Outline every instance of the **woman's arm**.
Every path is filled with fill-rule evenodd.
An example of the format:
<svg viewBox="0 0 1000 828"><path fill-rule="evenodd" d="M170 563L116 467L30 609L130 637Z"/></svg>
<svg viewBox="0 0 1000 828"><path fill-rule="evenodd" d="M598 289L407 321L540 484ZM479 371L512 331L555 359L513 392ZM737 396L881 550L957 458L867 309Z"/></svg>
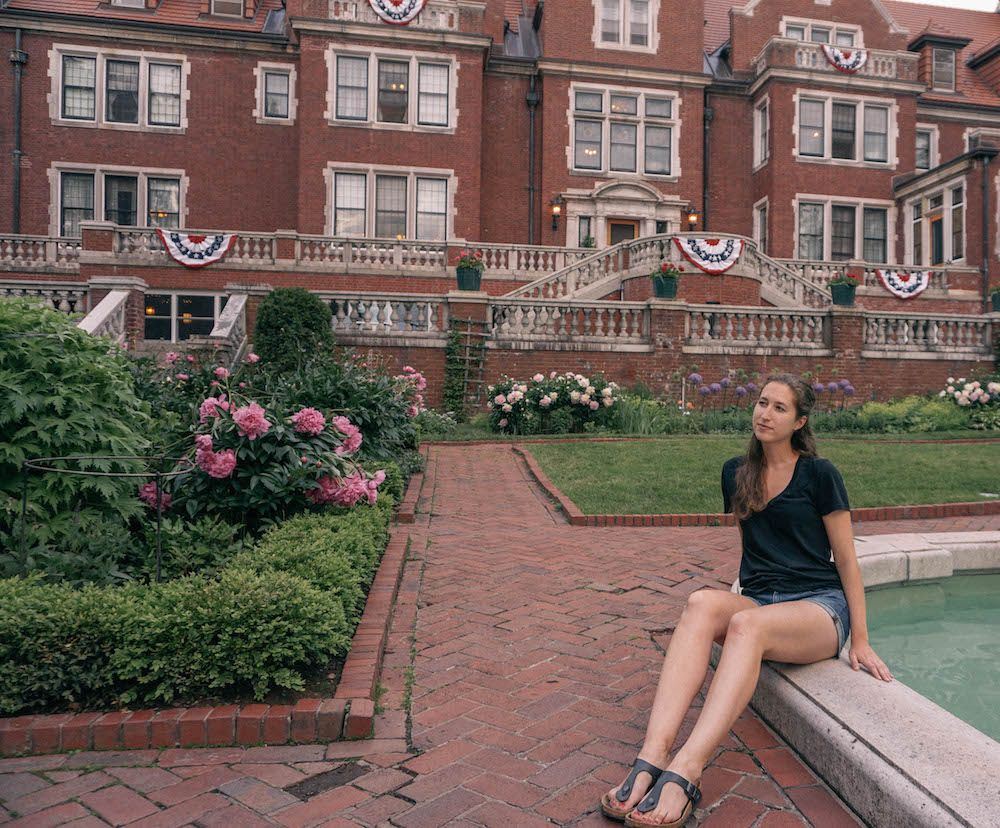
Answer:
<svg viewBox="0 0 1000 828"><path fill-rule="evenodd" d="M849 656L854 671L862 665L875 677L887 682L893 679L891 672L872 649L869 643L866 616L864 587L856 556L850 512L846 510L838 510L825 515L823 519L846 597L850 614L851 632L851 644Z"/></svg>

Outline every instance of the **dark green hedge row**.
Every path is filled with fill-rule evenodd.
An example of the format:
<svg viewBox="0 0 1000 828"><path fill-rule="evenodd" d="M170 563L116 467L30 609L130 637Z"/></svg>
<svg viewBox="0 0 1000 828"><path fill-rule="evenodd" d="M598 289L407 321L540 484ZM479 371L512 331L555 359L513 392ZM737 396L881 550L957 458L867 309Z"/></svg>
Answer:
<svg viewBox="0 0 1000 828"><path fill-rule="evenodd" d="M274 688L303 689L305 674L346 653L364 602L364 590L370 582L387 541L394 498L384 490L375 506L359 505L350 510L336 509L296 517L269 530L254 547L243 550L213 578L195 575L159 584L74 588L60 584L41 584L36 578L0 580L0 715L166 704L178 701L248 694L259 700Z"/></svg>

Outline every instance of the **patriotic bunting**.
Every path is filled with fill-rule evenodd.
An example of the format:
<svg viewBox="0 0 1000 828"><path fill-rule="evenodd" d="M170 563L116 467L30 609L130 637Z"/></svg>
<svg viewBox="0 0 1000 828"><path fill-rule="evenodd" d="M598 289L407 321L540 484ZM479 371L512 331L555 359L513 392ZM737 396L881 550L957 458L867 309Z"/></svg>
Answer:
<svg viewBox="0 0 1000 828"><path fill-rule="evenodd" d="M887 290L899 299L910 299L915 297L925 290L929 284L931 273L927 271L904 273L891 270L880 270L876 269L876 273Z"/></svg>
<svg viewBox="0 0 1000 828"><path fill-rule="evenodd" d="M421 12L427 0L369 0L369 4L377 16L385 22L396 25L407 25Z"/></svg>
<svg viewBox="0 0 1000 828"><path fill-rule="evenodd" d="M157 228L158 233L169 255L176 261L189 268L199 268L222 259L235 242L236 234L220 234L207 236L168 231Z"/></svg>
<svg viewBox="0 0 1000 828"><path fill-rule="evenodd" d="M843 50L828 44L821 44L823 53L828 61L832 65L839 71L848 74L853 74L862 68L866 63L868 56L868 50Z"/></svg>
<svg viewBox="0 0 1000 828"><path fill-rule="evenodd" d="M722 274L733 266L741 254L743 247L743 239L732 239L675 237L675 241L682 254L692 263L705 272L715 275Z"/></svg>

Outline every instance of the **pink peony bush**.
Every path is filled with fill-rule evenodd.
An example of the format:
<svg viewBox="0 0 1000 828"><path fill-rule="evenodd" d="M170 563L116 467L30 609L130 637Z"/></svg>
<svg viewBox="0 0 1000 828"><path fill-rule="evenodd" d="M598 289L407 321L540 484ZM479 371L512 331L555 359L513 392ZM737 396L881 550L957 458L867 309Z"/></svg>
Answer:
<svg viewBox="0 0 1000 828"><path fill-rule="evenodd" d="M588 427L603 426L613 417L613 407L619 400L619 386L598 375L590 377L571 371L563 373L552 371L548 376L538 373L528 380L513 380L507 376L486 390L489 396L490 424L494 431L512 434L539 433L568 431L579 432Z"/></svg>

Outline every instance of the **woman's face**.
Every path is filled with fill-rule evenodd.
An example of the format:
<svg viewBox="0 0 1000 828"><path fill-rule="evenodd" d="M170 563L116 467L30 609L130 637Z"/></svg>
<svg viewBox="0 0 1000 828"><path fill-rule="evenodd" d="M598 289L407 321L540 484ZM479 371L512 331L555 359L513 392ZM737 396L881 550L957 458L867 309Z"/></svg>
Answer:
<svg viewBox="0 0 1000 828"><path fill-rule="evenodd" d="M779 382L769 382L762 390L754 409L752 421L754 434L760 442L773 444L790 441L793 433L805 424L806 416L797 417L794 394L789 386Z"/></svg>

